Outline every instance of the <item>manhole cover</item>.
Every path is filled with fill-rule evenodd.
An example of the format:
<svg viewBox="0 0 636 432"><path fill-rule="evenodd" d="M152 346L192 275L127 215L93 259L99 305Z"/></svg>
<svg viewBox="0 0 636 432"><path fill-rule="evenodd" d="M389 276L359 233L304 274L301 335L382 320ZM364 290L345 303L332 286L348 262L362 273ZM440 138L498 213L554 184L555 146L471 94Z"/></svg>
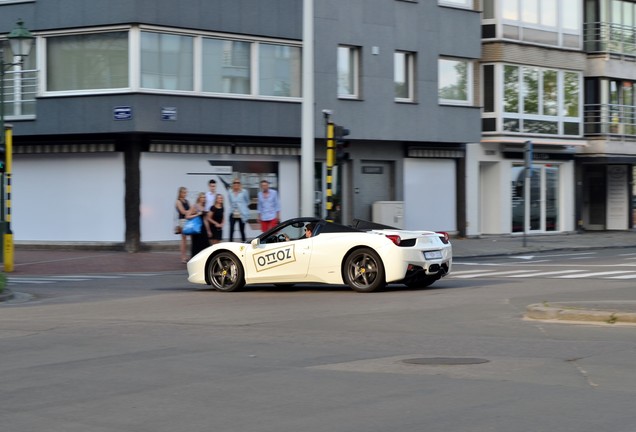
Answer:
<svg viewBox="0 0 636 432"><path fill-rule="evenodd" d="M403 360L403 362L408 364L423 365L467 365L488 363L490 361L486 359L476 358L466 358L444 357L433 357L431 358L416 358Z"/></svg>

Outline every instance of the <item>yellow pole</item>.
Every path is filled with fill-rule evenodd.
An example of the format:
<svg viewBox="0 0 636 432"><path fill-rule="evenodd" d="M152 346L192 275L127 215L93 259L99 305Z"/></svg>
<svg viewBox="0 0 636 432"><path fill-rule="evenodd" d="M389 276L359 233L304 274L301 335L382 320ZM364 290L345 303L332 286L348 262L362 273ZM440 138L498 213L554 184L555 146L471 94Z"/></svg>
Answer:
<svg viewBox="0 0 636 432"><path fill-rule="evenodd" d="M11 229L11 185L12 163L12 127L6 124L5 129L6 167L5 166L6 187L6 231L4 234L4 272L14 272L14 250L13 235Z"/></svg>
<svg viewBox="0 0 636 432"><path fill-rule="evenodd" d="M327 220L332 220L333 200L332 192L333 176L333 167L335 163L335 126L333 122L327 122L327 142L326 157L327 161L326 168L326 183L327 201L326 205L327 215Z"/></svg>

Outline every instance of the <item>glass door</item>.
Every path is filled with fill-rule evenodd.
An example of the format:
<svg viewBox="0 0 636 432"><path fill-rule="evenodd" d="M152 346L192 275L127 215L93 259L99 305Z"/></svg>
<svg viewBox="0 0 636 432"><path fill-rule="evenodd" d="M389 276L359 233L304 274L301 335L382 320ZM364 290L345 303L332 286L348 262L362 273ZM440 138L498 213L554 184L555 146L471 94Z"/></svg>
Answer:
<svg viewBox="0 0 636 432"><path fill-rule="evenodd" d="M529 204L529 231L558 231L559 213L559 166L548 164L533 164L530 177ZM525 188L526 174L523 164L513 164L512 171L512 232L524 232L525 222Z"/></svg>

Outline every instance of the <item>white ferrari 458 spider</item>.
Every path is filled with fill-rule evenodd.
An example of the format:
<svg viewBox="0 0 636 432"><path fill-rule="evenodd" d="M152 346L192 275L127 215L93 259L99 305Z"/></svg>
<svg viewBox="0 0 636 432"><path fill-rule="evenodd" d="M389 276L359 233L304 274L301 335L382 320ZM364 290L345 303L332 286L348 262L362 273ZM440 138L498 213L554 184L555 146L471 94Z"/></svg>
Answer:
<svg viewBox="0 0 636 432"><path fill-rule="evenodd" d="M247 243L231 242L220 243L207 248L196 255L187 264L188 280L193 283L210 285L218 291L234 291L248 284L262 284L291 285L297 283L345 284L357 292L370 292L382 288L388 283L401 283L411 287L426 287L450 273L452 264L452 249L447 233L426 231L407 231L363 221L356 220L351 227L315 218L296 218L284 222Z"/></svg>

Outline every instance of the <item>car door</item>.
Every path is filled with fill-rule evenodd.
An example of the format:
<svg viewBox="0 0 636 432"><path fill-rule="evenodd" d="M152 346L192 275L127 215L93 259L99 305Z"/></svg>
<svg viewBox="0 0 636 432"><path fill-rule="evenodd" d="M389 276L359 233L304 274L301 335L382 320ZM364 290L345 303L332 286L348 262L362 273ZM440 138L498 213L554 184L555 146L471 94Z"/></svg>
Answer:
<svg viewBox="0 0 636 432"><path fill-rule="evenodd" d="M272 243L260 243L254 246L250 245L247 246L245 263L246 265L246 283L253 283L303 282L307 274L311 255L312 238Z"/></svg>

